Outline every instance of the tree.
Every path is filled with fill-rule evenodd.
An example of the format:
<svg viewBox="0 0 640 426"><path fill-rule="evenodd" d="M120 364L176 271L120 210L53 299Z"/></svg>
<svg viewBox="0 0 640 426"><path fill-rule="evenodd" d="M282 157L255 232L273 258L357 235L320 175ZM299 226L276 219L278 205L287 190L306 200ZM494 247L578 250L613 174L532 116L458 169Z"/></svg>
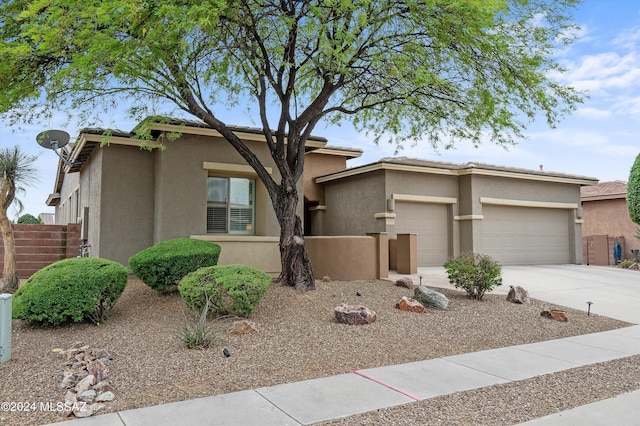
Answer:
<svg viewBox="0 0 640 426"><path fill-rule="evenodd" d="M30 214L25 214L21 216L20 216L17 221L18 224L42 224L42 220L41 219Z"/></svg>
<svg viewBox="0 0 640 426"><path fill-rule="evenodd" d="M530 121L542 113L551 127L580 100L581 94L552 80L560 68L553 58L557 45L571 42L574 32L568 16L576 0L225 0L143 2L132 0L11 0L0 7L0 111L13 123L32 119L42 112L43 101L56 106L65 103L86 112L100 111L96 106L111 108L115 99L126 94L131 113L139 119L148 114L148 105L169 105L201 120L219 132L253 168L268 191L280 225L281 281L302 290L314 287L313 272L305 250L301 219L295 214L299 196L295 187L303 172L305 144L319 121L337 124L348 119L359 130L400 145L425 140L435 147L451 147L457 140L468 139L479 145L485 138L502 145L514 144ZM271 177L257 157L220 118L222 111L239 104L250 105L259 118L266 142L281 177L278 181Z"/></svg>
<svg viewBox="0 0 640 426"><path fill-rule="evenodd" d="M2 235L4 250L3 278L0 287L0 292L14 292L18 289L19 283L17 268L15 248L15 241L13 235L12 227L7 214L9 207L13 204L17 205L18 214L22 209L22 203L15 197L16 193L24 190L21 185L29 185L35 181L37 172L33 164L38 157L22 152L16 145L13 149L7 148L0 149L0 231Z"/></svg>
<svg viewBox="0 0 640 426"><path fill-rule="evenodd" d="M627 205L630 217L633 222L640 225L640 154L638 154L631 169L627 185ZM637 235L640 239L640 230Z"/></svg>

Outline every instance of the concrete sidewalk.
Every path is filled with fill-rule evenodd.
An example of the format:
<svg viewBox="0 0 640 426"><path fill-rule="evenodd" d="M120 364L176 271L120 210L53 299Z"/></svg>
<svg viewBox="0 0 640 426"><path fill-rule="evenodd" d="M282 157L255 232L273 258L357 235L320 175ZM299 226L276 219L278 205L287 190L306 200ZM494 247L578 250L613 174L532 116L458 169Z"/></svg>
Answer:
<svg viewBox="0 0 640 426"><path fill-rule="evenodd" d="M73 426L158 425L305 425L413 402L442 395L494 385L640 354L640 325L617 330L531 344L489 350L416 362L357 371L341 375L126 411L71 421ZM640 313L636 312L640 301L640 273L605 268L562 266L558 267L504 267L503 274L505 287L497 292L506 292L509 285L523 285L532 297L554 303L586 310L586 299L593 301L592 311L606 316L599 308L616 318L640 324ZM622 425L640 424L640 391L525 423L535 425L613 424ZM444 274L443 268L425 268L412 278L417 282L422 274L424 285L430 285L429 280ZM595 422L602 407L607 411L602 423Z"/></svg>

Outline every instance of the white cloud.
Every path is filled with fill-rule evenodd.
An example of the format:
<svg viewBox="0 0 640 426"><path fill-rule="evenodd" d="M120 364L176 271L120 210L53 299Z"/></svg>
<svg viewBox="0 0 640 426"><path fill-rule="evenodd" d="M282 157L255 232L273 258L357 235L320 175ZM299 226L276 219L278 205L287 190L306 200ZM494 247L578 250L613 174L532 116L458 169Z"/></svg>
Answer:
<svg viewBox="0 0 640 426"><path fill-rule="evenodd" d="M595 108L589 107L580 108L576 111L576 115L583 118L588 119L603 120L611 117L612 111Z"/></svg>

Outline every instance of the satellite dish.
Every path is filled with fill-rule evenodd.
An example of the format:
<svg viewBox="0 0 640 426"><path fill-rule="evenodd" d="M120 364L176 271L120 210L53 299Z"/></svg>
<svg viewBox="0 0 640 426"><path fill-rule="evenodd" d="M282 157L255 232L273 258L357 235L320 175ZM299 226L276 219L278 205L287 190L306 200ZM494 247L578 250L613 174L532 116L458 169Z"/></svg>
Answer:
<svg viewBox="0 0 640 426"><path fill-rule="evenodd" d="M48 130L38 134L36 138L37 143L42 147L48 149L52 149L62 160L67 166L71 166L72 164L69 160L63 157L57 150L69 144L70 136L67 132L60 130Z"/></svg>
<svg viewBox="0 0 640 426"><path fill-rule="evenodd" d="M66 132L61 130L48 130L38 134L36 139L38 144L44 148L49 149L58 149L63 147L68 144L70 139L70 135Z"/></svg>

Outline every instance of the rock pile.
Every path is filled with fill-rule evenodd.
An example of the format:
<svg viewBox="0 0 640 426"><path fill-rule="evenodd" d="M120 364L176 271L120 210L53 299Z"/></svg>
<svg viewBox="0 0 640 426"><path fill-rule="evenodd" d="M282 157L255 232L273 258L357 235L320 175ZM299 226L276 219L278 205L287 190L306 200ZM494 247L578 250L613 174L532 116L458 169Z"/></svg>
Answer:
<svg viewBox="0 0 640 426"><path fill-rule="evenodd" d="M71 348L65 350L58 348L52 350L66 360L62 365L64 369L63 378L59 386L61 390L66 390L64 397L64 408L61 412L64 418L73 415L77 417L88 417L101 410L105 407L104 402L112 401L114 397L108 376L109 372L108 365L112 363L112 358L106 349L93 349L88 345L84 345L80 342L76 342Z"/></svg>

